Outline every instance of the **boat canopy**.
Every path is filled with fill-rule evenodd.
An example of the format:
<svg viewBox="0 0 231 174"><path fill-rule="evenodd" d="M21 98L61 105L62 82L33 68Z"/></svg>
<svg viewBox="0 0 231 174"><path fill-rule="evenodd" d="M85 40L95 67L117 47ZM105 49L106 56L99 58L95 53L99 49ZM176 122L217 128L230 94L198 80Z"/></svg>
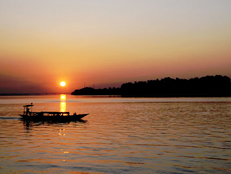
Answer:
<svg viewBox="0 0 231 174"><path fill-rule="evenodd" d="M34 106L32 102L30 105L25 105L22 107L30 107Z"/></svg>

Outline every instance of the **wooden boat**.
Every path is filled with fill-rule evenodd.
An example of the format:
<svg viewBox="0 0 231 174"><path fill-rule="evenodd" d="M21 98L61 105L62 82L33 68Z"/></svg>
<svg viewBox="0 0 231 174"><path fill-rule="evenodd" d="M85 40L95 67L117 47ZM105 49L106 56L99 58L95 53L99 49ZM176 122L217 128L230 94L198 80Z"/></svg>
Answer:
<svg viewBox="0 0 231 174"><path fill-rule="evenodd" d="M23 120L28 121L41 121L58 122L65 122L76 121L80 120L88 114L78 114L74 113L71 116L69 112L50 112L46 111L36 112L32 112L33 103L29 104L31 105L25 105L23 106L24 108L23 114L19 114L22 118Z"/></svg>

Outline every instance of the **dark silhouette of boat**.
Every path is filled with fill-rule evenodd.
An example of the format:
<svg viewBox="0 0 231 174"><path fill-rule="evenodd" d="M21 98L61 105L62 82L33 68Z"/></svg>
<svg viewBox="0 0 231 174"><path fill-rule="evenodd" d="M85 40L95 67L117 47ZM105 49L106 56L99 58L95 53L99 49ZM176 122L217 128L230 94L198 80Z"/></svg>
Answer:
<svg viewBox="0 0 231 174"><path fill-rule="evenodd" d="M69 112L50 112L46 111L36 112L32 112L33 103L29 104L31 105L25 105L23 106L24 108L23 114L19 114L22 118L25 121L29 121L40 122L38 121L47 122L64 122L79 121L80 119L80 122L82 118L88 115L89 114L78 114L74 113L71 116Z"/></svg>

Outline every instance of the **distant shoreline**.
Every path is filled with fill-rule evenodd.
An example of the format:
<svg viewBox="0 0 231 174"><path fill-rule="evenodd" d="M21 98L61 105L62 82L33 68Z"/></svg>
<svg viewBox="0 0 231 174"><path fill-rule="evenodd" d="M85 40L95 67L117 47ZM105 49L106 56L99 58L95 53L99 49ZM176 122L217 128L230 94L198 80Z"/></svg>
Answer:
<svg viewBox="0 0 231 174"><path fill-rule="evenodd" d="M77 89L73 92L68 94L82 96L106 96L129 97L158 97L162 98L167 97L231 97L231 82L230 78L226 76L217 75L215 76L207 76L199 78L198 77L189 79L178 79L180 78L173 79L169 77L159 80L160 79L146 81L130 82L122 84L120 88L114 88L116 87L111 88L95 89L90 87L86 87L81 89ZM64 93L0 93L0 96L22 96L43 95L59 95Z"/></svg>
<svg viewBox="0 0 231 174"><path fill-rule="evenodd" d="M174 79L169 77L159 80L160 79L153 80L134 82L135 83L130 82L122 84L120 88L114 88L95 89L90 87L86 87L81 89L78 89L71 93L73 95L119 95L122 97L231 97L231 82L230 78L226 76L217 75L215 76L207 76L199 78L198 77L189 79L180 79L178 78Z"/></svg>

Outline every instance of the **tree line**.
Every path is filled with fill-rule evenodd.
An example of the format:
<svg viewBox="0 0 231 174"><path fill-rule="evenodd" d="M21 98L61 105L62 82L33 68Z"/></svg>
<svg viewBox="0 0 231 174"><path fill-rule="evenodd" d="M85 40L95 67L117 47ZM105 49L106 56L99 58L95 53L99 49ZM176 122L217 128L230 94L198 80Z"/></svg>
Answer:
<svg viewBox="0 0 231 174"><path fill-rule="evenodd" d="M130 82L122 84L120 88L112 88L96 89L88 87L76 90L71 95L120 95L123 97L212 97L227 96L231 96L231 82L230 78L226 76L217 75L215 76L207 76L199 78L197 77L189 79L181 79L177 78L175 79L168 77L162 79L150 80L146 81Z"/></svg>

